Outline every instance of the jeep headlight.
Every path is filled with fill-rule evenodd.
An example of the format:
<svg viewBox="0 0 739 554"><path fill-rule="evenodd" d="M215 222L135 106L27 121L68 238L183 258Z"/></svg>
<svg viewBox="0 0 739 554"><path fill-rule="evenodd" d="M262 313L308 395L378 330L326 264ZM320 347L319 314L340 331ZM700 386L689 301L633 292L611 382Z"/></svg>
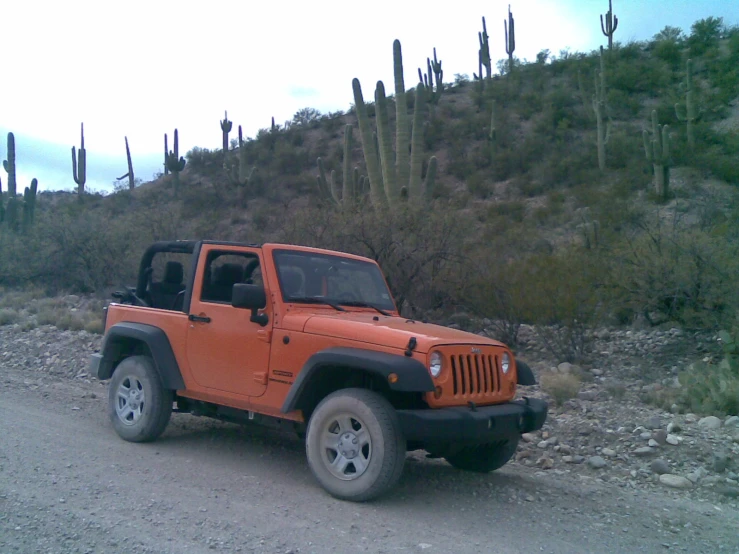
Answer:
<svg viewBox="0 0 739 554"><path fill-rule="evenodd" d="M443 358L441 353L435 350L431 355L429 361L429 370L432 376L436 378L440 375L442 368L442 364Z"/></svg>
<svg viewBox="0 0 739 554"><path fill-rule="evenodd" d="M510 368L510 357L508 353L504 353L502 356L501 361L501 369L503 373L503 374L507 374Z"/></svg>

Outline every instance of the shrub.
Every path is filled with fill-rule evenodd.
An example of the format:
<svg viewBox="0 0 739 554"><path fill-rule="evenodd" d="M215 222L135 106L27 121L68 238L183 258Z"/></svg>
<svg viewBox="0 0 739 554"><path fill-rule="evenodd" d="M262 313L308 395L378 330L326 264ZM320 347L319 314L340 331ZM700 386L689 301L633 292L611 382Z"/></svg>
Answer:
<svg viewBox="0 0 739 554"><path fill-rule="evenodd" d="M0 326L11 325L19 321L19 313L12 309L0 309Z"/></svg>
<svg viewBox="0 0 739 554"><path fill-rule="evenodd" d="M542 390L551 396L554 400L556 405L560 406L566 401L575 397L580 390L581 382L579 378L572 374L550 373L544 373L540 378Z"/></svg>

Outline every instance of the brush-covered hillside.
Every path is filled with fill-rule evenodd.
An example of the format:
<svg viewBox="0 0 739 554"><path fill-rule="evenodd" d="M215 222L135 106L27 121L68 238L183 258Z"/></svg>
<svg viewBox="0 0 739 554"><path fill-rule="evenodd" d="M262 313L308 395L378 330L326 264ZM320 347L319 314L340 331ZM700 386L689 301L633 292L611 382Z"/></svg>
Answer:
<svg viewBox="0 0 739 554"><path fill-rule="evenodd" d="M730 326L739 307L739 28L727 28L719 18L696 21L688 35L668 26L650 41L619 44L592 53L541 52L533 63L512 58L498 63L499 75L492 75L486 44L480 45L480 71L472 79L443 66L443 59L430 60L420 73L402 58L401 43L394 44L394 84L355 83L351 110L323 115L307 107L289 122L265 128L252 138L241 137L235 121L213 121L214 133L222 133L225 151L196 148L181 156L171 135L165 175L154 181L105 195L85 194L83 152L77 158L78 193L26 193L25 200L4 188L0 234L0 285L8 287L33 284L47 289L104 293L125 283L132 283L141 251L153 240L181 238L275 241L322 246L366 255L380 262L405 315L463 322L471 315L492 319L502 339L514 344L519 324L560 325L550 340L564 358L574 359L587 351L587 329L592 323L670 325L706 330Z"/></svg>

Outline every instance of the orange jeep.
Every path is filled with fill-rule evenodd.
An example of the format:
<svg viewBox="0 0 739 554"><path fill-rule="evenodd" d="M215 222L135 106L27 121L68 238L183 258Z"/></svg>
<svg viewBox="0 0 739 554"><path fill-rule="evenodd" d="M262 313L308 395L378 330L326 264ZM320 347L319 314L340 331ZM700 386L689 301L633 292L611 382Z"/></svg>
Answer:
<svg viewBox="0 0 739 554"><path fill-rule="evenodd" d="M113 295L120 299L107 307L102 351L92 356L90 372L101 380L109 380L109 415L116 433L129 442L154 440L165 430L173 410L238 422L255 421L295 430L305 438L308 463L319 483L333 496L357 502L374 498L391 488L400 478L407 450L423 449L460 469L487 473L504 465L513 456L521 434L541 428L547 416L547 403L531 398L515 401L516 385L534 385L533 372L502 343L477 335L400 317L378 264L364 257L313 248L276 244L254 245L212 241L155 242L143 255L136 287Z"/></svg>

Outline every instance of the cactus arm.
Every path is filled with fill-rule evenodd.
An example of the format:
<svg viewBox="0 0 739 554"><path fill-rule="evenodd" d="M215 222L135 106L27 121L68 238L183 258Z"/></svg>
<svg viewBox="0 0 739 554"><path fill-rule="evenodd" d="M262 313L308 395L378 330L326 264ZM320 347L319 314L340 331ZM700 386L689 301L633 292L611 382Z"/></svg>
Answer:
<svg viewBox="0 0 739 554"><path fill-rule="evenodd" d="M424 198L429 202L432 198L434 190L435 180L437 169L437 159L434 155L429 160L428 166L423 188L424 190Z"/></svg>
<svg viewBox="0 0 739 554"><path fill-rule="evenodd" d="M378 207L387 204L384 190L384 186L377 152L377 148L363 99L360 82L355 77L352 82L353 91L364 155L368 173L370 192L373 204Z"/></svg>
<svg viewBox="0 0 739 554"><path fill-rule="evenodd" d="M411 142L410 165L410 179L407 188L407 193L410 198L419 198L423 197L422 182L422 160L423 138L423 123L422 119L423 115L424 89L418 86L416 90L413 120L413 125Z"/></svg>
<svg viewBox="0 0 739 554"><path fill-rule="evenodd" d="M396 39L393 43L393 58L396 114L396 151L394 175L395 173L394 187L392 191L387 191L388 197L397 198L399 193L399 187L408 185L410 175L408 147L410 143L410 121L408 113L408 103L405 89L402 56L402 49L400 41Z"/></svg>
<svg viewBox="0 0 739 554"><path fill-rule="evenodd" d="M125 138L126 151L128 170L127 174L129 182L129 189L133 190L135 186L135 180L134 173L130 151L128 142L127 137L123 137Z"/></svg>
<svg viewBox="0 0 739 554"><path fill-rule="evenodd" d="M375 93L375 104L377 131L379 144L379 152L385 190L387 197L390 202L394 201L397 195L397 186L395 161L393 153L389 120L384 86L382 82L378 81ZM397 123L399 128L401 123Z"/></svg>

